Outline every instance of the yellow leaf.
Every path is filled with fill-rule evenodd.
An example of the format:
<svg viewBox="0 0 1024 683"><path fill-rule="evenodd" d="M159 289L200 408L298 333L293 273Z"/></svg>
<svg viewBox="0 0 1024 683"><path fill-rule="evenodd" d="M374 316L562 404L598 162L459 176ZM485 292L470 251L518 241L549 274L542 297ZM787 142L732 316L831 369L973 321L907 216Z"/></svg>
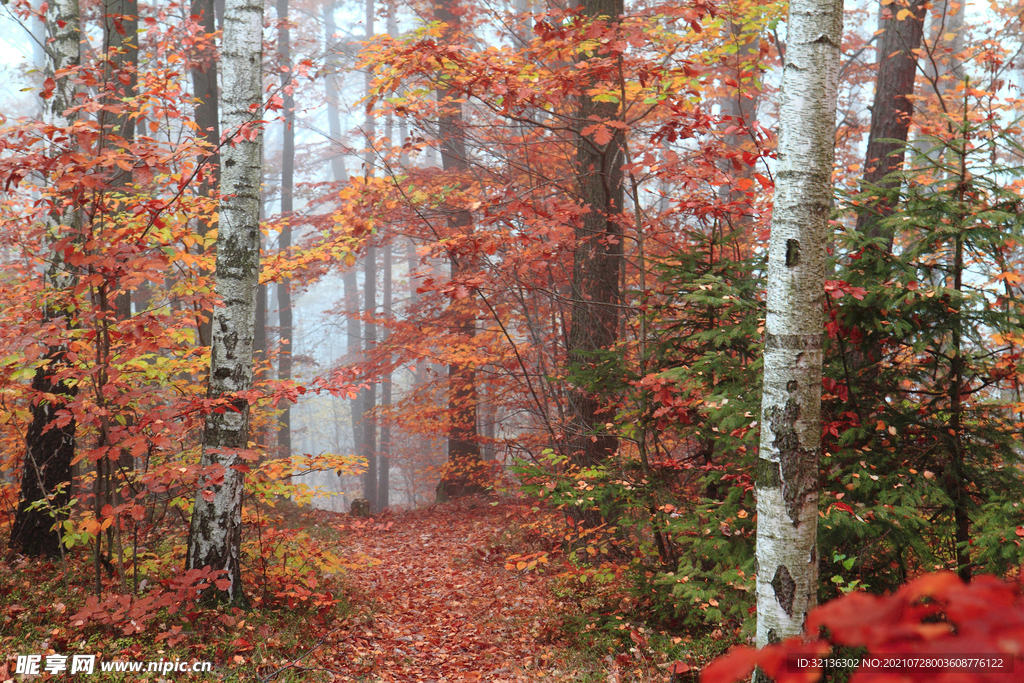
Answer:
<svg viewBox="0 0 1024 683"><path fill-rule="evenodd" d="M898 21L903 21L909 17L912 13L910 9L903 9L898 12L896 17Z"/></svg>
<svg viewBox="0 0 1024 683"><path fill-rule="evenodd" d="M956 34L951 32L948 32L943 35L943 40L946 42L953 42L956 38Z"/></svg>

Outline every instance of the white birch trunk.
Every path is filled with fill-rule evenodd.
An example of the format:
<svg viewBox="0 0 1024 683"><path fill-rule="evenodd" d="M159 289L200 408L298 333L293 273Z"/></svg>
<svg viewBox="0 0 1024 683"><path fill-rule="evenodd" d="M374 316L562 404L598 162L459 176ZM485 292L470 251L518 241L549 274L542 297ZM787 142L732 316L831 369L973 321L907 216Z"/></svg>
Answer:
<svg viewBox="0 0 1024 683"><path fill-rule="evenodd" d="M756 486L757 508L757 645L762 646L802 633L806 613L815 606L818 576L816 539L817 529L824 278L833 169L836 98L842 25L842 0L792 0L790 7L783 79L778 150L778 170L769 254L766 332L760 450Z"/></svg>
<svg viewBox="0 0 1024 683"><path fill-rule="evenodd" d="M215 289L221 303L214 309L208 397L227 397L252 387L255 315L259 268L259 194L261 179L262 125L246 126L262 115L261 77L263 4L252 0L226 0L222 54L223 85L220 127L229 142L221 148L221 197L218 228ZM187 568L211 567L225 571L229 587L215 592L232 603L244 603L240 571L241 516L244 473L237 468L246 464L237 451L248 447L249 409L246 398L233 400L234 410L210 413L206 421L201 462L204 467L223 465L223 483L213 483L209 475L200 481L191 523Z"/></svg>

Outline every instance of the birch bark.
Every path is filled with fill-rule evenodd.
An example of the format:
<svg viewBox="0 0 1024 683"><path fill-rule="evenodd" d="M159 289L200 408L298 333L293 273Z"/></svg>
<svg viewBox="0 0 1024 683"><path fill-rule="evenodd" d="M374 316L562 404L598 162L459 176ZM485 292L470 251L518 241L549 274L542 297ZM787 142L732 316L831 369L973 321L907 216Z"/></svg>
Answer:
<svg viewBox="0 0 1024 683"><path fill-rule="evenodd" d="M222 53L223 82L221 127L230 140L221 150L221 192L217 245L215 291L221 303L214 309L208 397L234 397L229 410L211 413L206 420L201 465L215 470L201 479L190 528L187 568L211 567L224 571L229 587L213 591L218 598L244 605L240 570L241 516L244 476L242 450L248 447L249 407L247 399L238 395L252 387L255 314L259 266L259 202L262 131L256 122L260 114L263 5L252 0L227 0Z"/></svg>
<svg viewBox="0 0 1024 683"><path fill-rule="evenodd" d="M833 163L837 86L842 25L842 0L792 0L790 7L780 115L779 160L769 252L766 333L760 451L756 487L758 517L757 540L757 643L760 647L801 633L807 613L816 603L818 569L816 548L824 285Z"/></svg>

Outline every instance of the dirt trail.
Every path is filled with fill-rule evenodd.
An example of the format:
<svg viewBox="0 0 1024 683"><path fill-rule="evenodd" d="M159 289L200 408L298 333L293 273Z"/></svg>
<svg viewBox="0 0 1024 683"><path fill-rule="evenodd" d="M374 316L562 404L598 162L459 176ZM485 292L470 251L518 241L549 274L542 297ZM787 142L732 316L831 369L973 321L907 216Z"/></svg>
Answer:
<svg viewBox="0 0 1024 683"><path fill-rule="evenodd" d="M505 559L510 550L499 546L503 532L521 511L507 502L495 506L485 499L472 500L382 517L361 529L349 530L343 542L355 561L364 560L371 566L348 575L356 603L355 614L344 621L298 668L315 669L314 660L338 681L534 681L551 678L555 649L547 640L554 632L553 623L561 606L551 594L547 577L505 570ZM341 523L348 526L354 521L346 517Z"/></svg>

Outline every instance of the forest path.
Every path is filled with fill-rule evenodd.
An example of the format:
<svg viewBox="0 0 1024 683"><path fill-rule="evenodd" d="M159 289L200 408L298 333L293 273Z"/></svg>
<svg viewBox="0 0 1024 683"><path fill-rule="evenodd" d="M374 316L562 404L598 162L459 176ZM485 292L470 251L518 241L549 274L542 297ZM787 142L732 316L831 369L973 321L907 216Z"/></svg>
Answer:
<svg viewBox="0 0 1024 683"><path fill-rule="evenodd" d="M557 621L564 606L552 595L549 576L506 570L506 557L513 551L505 546L511 529L518 526L529 508L508 501L494 505L486 498L471 499L364 521L338 516L332 524L343 529L343 543L350 560L367 566L347 574L354 601L354 611L329 638L330 643L313 657L339 681L531 681L559 679L566 674L557 670L558 650L549 640L557 634Z"/></svg>

